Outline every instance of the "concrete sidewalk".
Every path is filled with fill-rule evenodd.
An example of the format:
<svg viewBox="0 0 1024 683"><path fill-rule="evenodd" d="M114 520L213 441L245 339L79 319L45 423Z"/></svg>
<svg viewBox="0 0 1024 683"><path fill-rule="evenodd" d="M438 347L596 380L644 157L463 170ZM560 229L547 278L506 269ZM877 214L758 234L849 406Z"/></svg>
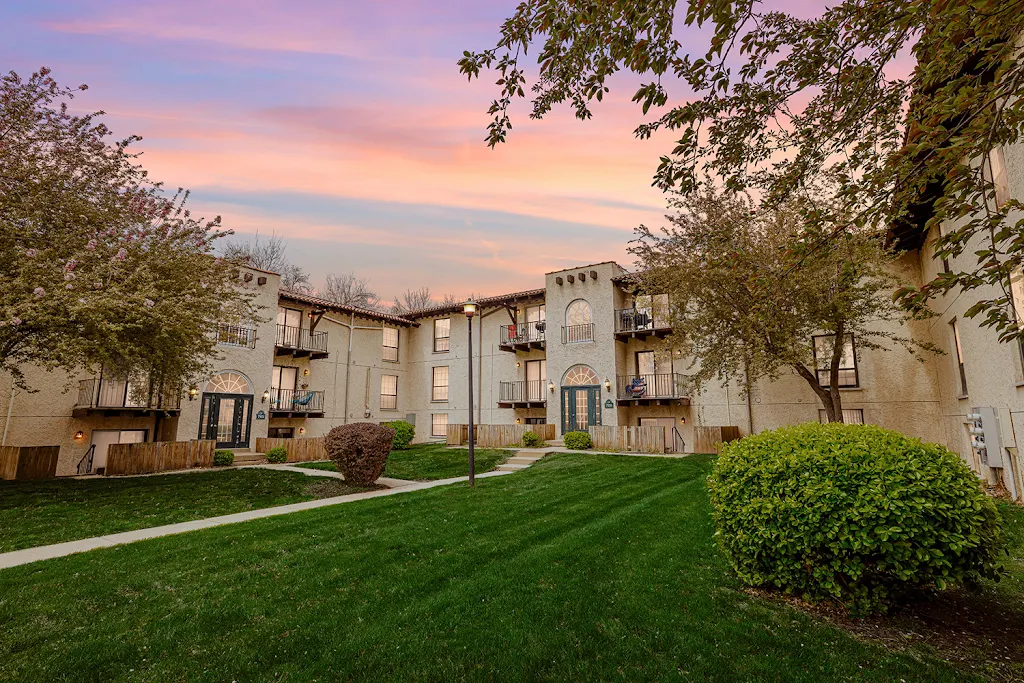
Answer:
<svg viewBox="0 0 1024 683"><path fill-rule="evenodd" d="M243 469L258 468L287 471L302 474L313 477L322 477L333 478L344 480L344 476L340 472L310 468L299 467L291 464L260 464L242 466ZM392 488L400 488L423 482L385 477L381 477L375 483Z"/></svg>
<svg viewBox="0 0 1024 683"><path fill-rule="evenodd" d="M398 494L468 481L468 476L423 482L415 482L381 478L378 482L387 485L388 481L402 483L394 488L359 493L298 503L167 525L9 552L0 554L0 569L12 567L112 546L130 543L203 529L281 515L362 500ZM479 479L506 475L511 472L494 471L475 475ZM341 476L337 473L320 471L319 476ZM287 467L288 470L299 470L308 473L317 471L300 468Z"/></svg>

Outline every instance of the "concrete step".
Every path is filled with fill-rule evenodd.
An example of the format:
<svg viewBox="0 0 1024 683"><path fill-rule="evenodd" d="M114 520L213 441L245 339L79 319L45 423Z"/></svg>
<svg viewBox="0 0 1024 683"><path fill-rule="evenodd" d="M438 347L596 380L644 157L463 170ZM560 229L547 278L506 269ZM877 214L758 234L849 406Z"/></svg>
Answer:
<svg viewBox="0 0 1024 683"><path fill-rule="evenodd" d="M530 465L540 460L542 458L539 456L535 457L531 456L518 456L511 457L507 462L508 463L515 464Z"/></svg>
<svg viewBox="0 0 1024 683"><path fill-rule="evenodd" d="M247 465L264 464L267 462L265 454L253 452L236 452L233 463L235 465Z"/></svg>
<svg viewBox="0 0 1024 683"><path fill-rule="evenodd" d="M497 467L497 471L517 471L521 470L526 469L531 465L527 464L514 464L510 462L507 462Z"/></svg>

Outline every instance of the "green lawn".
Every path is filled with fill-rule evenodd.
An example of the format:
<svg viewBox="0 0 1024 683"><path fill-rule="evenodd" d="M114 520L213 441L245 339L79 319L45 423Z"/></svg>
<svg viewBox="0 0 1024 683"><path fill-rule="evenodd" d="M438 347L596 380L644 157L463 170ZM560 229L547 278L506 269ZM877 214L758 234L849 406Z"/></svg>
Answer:
<svg viewBox="0 0 1024 683"><path fill-rule="evenodd" d="M298 473L260 469L230 470L128 478L80 480L66 478L24 482L0 482L0 552L222 515L366 490L348 486L341 480L309 477Z"/></svg>
<svg viewBox="0 0 1024 683"><path fill-rule="evenodd" d="M903 654L864 642L777 601L763 601L742 591L715 547L705 485L711 458L666 459L569 454L552 456L522 473L479 481L475 489L458 484L169 537L0 571L0 680L264 681L431 680L953 681L972 680L922 649Z"/></svg>
<svg viewBox="0 0 1024 683"><path fill-rule="evenodd" d="M399 479L414 480L435 480L468 475L468 449L450 449L442 444L416 444L405 450L394 450L389 456L385 471L385 476ZM514 450L494 449L475 449L476 474L492 471L514 454ZM334 465L329 462L300 463L299 467L337 471Z"/></svg>

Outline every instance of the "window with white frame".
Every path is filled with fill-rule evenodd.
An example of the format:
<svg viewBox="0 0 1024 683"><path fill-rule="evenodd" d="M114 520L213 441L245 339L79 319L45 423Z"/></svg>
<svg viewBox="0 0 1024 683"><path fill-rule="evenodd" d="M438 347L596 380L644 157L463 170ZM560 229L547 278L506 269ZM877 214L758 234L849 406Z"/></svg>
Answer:
<svg viewBox="0 0 1024 683"><path fill-rule="evenodd" d="M864 418L863 409L842 409L843 423L849 424L864 425ZM827 423L827 412L823 409L819 409L819 422L823 424Z"/></svg>
<svg viewBox="0 0 1024 683"><path fill-rule="evenodd" d="M449 393L449 366L435 366L432 370L432 401L448 401Z"/></svg>
<svg viewBox="0 0 1024 683"><path fill-rule="evenodd" d="M382 357L383 361L398 362L399 356L399 329L392 327L383 327Z"/></svg>
<svg viewBox="0 0 1024 683"><path fill-rule="evenodd" d="M844 340L838 375L838 388L855 388L859 386L859 380L854 338L853 335L847 335ZM830 370L833 352L834 335L813 336L813 349L818 381L821 387L830 387Z"/></svg>
<svg viewBox="0 0 1024 683"><path fill-rule="evenodd" d="M380 406L381 410L397 410L398 377L391 375L381 375Z"/></svg>
<svg viewBox="0 0 1024 683"><path fill-rule="evenodd" d="M434 352L446 352L450 351L450 326L451 322L450 318L443 318L434 320L434 329L433 348Z"/></svg>
<svg viewBox="0 0 1024 683"><path fill-rule="evenodd" d="M431 437L446 437L447 433L448 419L448 413L443 413L439 414L431 414Z"/></svg>

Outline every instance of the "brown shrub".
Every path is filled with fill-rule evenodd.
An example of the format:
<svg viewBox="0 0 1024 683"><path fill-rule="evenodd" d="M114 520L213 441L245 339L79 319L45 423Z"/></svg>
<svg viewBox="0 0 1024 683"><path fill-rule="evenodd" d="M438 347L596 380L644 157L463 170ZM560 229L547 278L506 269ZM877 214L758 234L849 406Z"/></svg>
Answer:
<svg viewBox="0 0 1024 683"><path fill-rule="evenodd" d="M335 427L325 436L325 446L327 454L345 478L347 483L358 486L370 486L383 474L394 436L394 430L385 426L369 423L354 423Z"/></svg>

